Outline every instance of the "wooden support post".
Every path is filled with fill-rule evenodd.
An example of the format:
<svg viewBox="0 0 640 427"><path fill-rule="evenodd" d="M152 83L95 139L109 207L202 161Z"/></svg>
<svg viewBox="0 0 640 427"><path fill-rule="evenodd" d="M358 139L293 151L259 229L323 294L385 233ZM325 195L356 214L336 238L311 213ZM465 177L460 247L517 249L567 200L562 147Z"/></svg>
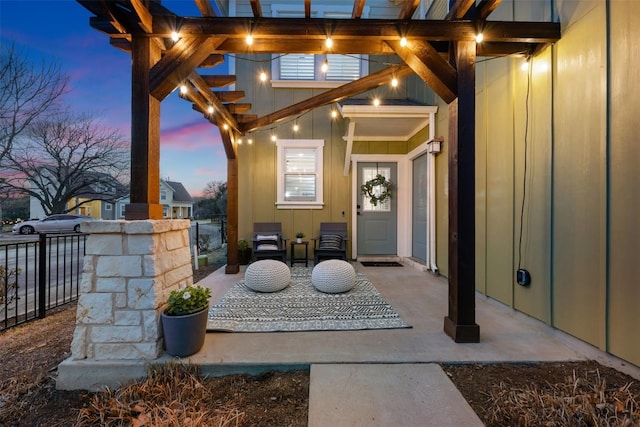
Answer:
<svg viewBox="0 0 640 427"><path fill-rule="evenodd" d="M227 159L227 249L227 264L225 270L225 274L234 274L238 273L239 269L238 250L237 246L238 242L238 158Z"/></svg>
<svg viewBox="0 0 640 427"><path fill-rule="evenodd" d="M150 71L152 67L160 58L160 51L151 38L133 35L132 40L132 94L131 125L131 169L130 202L125 208L125 219L130 220L153 219L163 219L163 213L162 206L159 202L159 194L160 176L159 172L160 156L160 101L150 95Z"/></svg>
<svg viewBox="0 0 640 427"><path fill-rule="evenodd" d="M455 60L457 71L458 98L449 104L449 221L449 282L448 315L444 320L444 330L455 342L462 343L479 342L480 328L475 322L475 72L476 46L475 42L457 42L455 48Z"/></svg>

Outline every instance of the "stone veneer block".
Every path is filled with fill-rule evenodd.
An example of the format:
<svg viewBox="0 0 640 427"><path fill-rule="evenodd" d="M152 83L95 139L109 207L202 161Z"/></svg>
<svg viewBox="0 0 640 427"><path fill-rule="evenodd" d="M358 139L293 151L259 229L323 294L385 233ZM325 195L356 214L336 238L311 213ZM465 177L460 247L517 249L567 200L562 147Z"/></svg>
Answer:
<svg viewBox="0 0 640 427"><path fill-rule="evenodd" d="M141 257L136 255L130 256L103 256L98 259L96 270L96 274L101 277L140 277L142 274L142 268Z"/></svg>
<svg viewBox="0 0 640 427"><path fill-rule="evenodd" d="M81 224L81 231L85 233L96 234L121 234L123 231L123 227L124 221L89 221Z"/></svg>
<svg viewBox="0 0 640 427"><path fill-rule="evenodd" d="M71 359L83 359L87 357L86 353L87 343L87 327L78 325L75 327L73 339L71 345Z"/></svg>
<svg viewBox="0 0 640 427"><path fill-rule="evenodd" d="M100 277L96 279L96 283L95 288L96 292L126 292L126 279L119 277Z"/></svg>
<svg viewBox="0 0 640 427"><path fill-rule="evenodd" d="M90 333L90 338L93 343L136 343L142 341L142 328L139 326L122 326L111 325L107 326L92 326Z"/></svg>
<svg viewBox="0 0 640 427"><path fill-rule="evenodd" d="M121 326L129 326L142 325L142 318L140 310L116 310L114 314L114 325Z"/></svg>
<svg viewBox="0 0 640 427"><path fill-rule="evenodd" d="M156 309L155 287L154 284L157 282L153 279L147 278L142 278L138 279L129 279L127 290L127 307L131 309Z"/></svg>
<svg viewBox="0 0 640 427"><path fill-rule="evenodd" d="M127 245L127 254L132 255L146 255L150 254L157 253L159 248L160 242L159 236L151 234L137 234L135 235L128 235L126 239Z"/></svg>
<svg viewBox="0 0 640 427"><path fill-rule="evenodd" d="M123 255L123 241L122 236L118 234L110 235L103 235L97 234L88 236L88 241L85 252L90 255Z"/></svg>
<svg viewBox="0 0 640 427"><path fill-rule="evenodd" d="M111 324L113 321L113 298L111 293L95 293L91 294L84 294L80 295L77 306L76 315L76 324Z"/></svg>
<svg viewBox="0 0 640 427"><path fill-rule="evenodd" d="M115 359L134 360L150 360L158 358L162 348L161 343L149 342L143 342L139 343L102 343L94 345L94 360L111 360Z"/></svg>

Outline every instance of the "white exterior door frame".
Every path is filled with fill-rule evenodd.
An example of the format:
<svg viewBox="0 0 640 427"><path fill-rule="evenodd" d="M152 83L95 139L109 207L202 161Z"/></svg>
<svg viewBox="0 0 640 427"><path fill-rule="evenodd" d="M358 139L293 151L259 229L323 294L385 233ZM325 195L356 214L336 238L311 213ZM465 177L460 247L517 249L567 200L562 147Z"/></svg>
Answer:
<svg viewBox="0 0 640 427"><path fill-rule="evenodd" d="M405 226L411 222L411 181L409 173L408 157L404 155L372 154L355 154L351 156L352 167L352 171L358 171L358 162L392 162L397 163L397 183L394 183L394 196L397 202L397 218L398 224L397 231L397 252L399 257L405 257L410 256L411 244L411 227ZM358 253L357 248L357 236L357 208L360 192L357 186L357 173L351 173L352 181L352 206L351 210L352 220L352 251L351 258L356 259Z"/></svg>

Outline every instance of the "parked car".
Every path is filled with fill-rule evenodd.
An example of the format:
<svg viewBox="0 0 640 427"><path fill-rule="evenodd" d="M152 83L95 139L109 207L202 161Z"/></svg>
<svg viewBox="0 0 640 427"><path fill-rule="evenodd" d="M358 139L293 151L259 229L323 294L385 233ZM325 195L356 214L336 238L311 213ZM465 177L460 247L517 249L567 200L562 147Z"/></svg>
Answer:
<svg viewBox="0 0 640 427"><path fill-rule="evenodd" d="M75 232L80 232L80 223L87 221L94 221L98 219L82 215L68 214L56 214L40 220L30 220L15 224L12 230L14 234L52 233Z"/></svg>

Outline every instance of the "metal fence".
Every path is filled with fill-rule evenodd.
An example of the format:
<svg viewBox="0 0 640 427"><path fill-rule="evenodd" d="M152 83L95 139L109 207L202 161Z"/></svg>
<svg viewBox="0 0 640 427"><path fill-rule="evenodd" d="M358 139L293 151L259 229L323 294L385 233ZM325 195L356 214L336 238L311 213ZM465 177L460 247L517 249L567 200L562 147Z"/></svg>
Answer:
<svg viewBox="0 0 640 427"><path fill-rule="evenodd" d="M46 317L46 311L78 300L81 281L87 234L78 234L49 236L41 234L38 240L0 245L0 331L13 327L31 320Z"/></svg>
<svg viewBox="0 0 640 427"><path fill-rule="evenodd" d="M190 246L193 252L193 248L197 246L198 254L202 254L221 247L222 245L226 243L226 216L218 216L210 220L203 221L201 220L192 222L190 233Z"/></svg>

